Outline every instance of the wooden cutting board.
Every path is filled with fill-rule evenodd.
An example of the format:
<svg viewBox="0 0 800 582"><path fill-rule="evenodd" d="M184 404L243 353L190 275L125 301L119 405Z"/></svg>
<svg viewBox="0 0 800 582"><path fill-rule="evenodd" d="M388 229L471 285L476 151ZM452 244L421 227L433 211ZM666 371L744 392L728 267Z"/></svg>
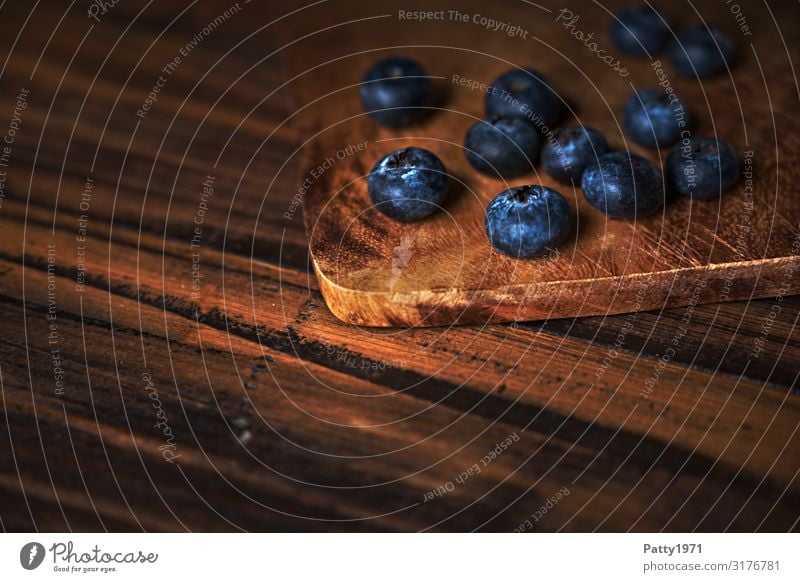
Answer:
<svg viewBox="0 0 800 582"><path fill-rule="evenodd" d="M780 297L800 292L800 198L797 194L799 125L794 114L797 94L786 51L767 10L752 10L749 36L714 2L695 3L701 14L713 18L736 40L741 57L732 74L700 83L679 77L665 61L662 66L668 81L690 107L697 135L718 135L734 144L745 160L746 174L732 193L711 202L672 199L659 215L636 221L609 220L585 201L580 191L558 184L540 171L507 183L478 174L467 162L462 147L464 132L483 115L484 92L458 79L486 83L513 66L532 66L551 78L570 108L564 124L583 123L603 131L612 147L643 154L661 166L667 152L648 151L626 141L620 127L622 106L636 87L657 86L660 72L651 62L618 56L606 34L610 16L601 5L581 6L578 20L567 30L555 3L504 3L492 9L479 2L462 3L458 13L470 16L419 23L402 19L389 2L364 5L317 6L309 13L307 37L289 50L288 60L297 107L291 120L304 126L306 136L298 199L302 198L311 259L329 309L344 321L367 326L420 326L467 324L607 314L771 296ZM483 228L485 206L501 189L534 182L559 189L573 207L575 228L556 255L519 261L491 250ZM454 178L444 211L421 222L400 225L371 207L366 178L373 164L388 152L414 144L437 153ZM438 110L422 125L400 131L379 127L362 113L358 91L360 77L373 62L395 53L415 57L435 79ZM599 47L621 60L629 75L619 75L575 36L575 31L594 33ZM476 14L521 27L516 37L492 30L472 20ZM679 25L696 23L680 5L666 11Z"/></svg>

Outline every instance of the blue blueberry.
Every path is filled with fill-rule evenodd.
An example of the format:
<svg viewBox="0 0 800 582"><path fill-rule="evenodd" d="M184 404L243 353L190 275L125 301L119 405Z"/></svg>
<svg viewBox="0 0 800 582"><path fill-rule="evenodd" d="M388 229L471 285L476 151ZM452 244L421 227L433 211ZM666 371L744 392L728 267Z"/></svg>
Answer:
<svg viewBox="0 0 800 582"><path fill-rule="evenodd" d="M421 148L410 147L390 153L376 163L368 179L368 191L371 199L377 208L389 217L402 222L409 222L422 219L434 213L442 204L446 194L448 179L444 165L432 152Z"/></svg>
<svg viewBox="0 0 800 582"><path fill-rule="evenodd" d="M557 122L561 109L561 100L548 79L540 73L532 69L515 69L505 73L494 80L491 84L491 88L487 93L485 104L487 117L521 117L529 120L540 126L544 124L548 125Z"/></svg>
<svg viewBox="0 0 800 582"><path fill-rule="evenodd" d="M571 218L568 204L565 198L554 190L538 185L526 185L505 190L496 196L487 207L485 222L486 233L493 248L502 253L513 257L522 258L534 256L557 246L569 233L571 226Z"/></svg>
<svg viewBox="0 0 800 582"><path fill-rule="evenodd" d="M623 126L627 135L637 143L644 146L654 148L662 148L671 146L680 140L683 132L691 129L691 119L687 108L681 99L674 93L670 94L660 89L647 89L637 91L629 100L625 106L623 114Z"/></svg>
<svg viewBox="0 0 800 582"><path fill-rule="evenodd" d="M546 142L542 150L541 158L544 170L555 179L562 183L580 185L581 179L585 169L590 163L595 163L598 158L608 152L609 147L604 137L598 132L590 127L580 126L574 126L557 130L554 135L554 139Z"/></svg>
<svg viewBox="0 0 800 582"><path fill-rule="evenodd" d="M631 7L626 7L617 12L612 22L610 31L612 40L617 49L626 54L636 57L651 57L662 51L666 44L670 33L669 25L659 12L647 5Z"/></svg>
<svg viewBox="0 0 800 582"><path fill-rule="evenodd" d="M604 154L596 163L587 167L582 178L582 188L585 197L590 204L606 213L611 218L630 218L646 216L655 212L664 205L664 188L662 174L656 166L641 156L620 151Z"/></svg>
<svg viewBox="0 0 800 582"><path fill-rule="evenodd" d="M414 60L403 57L391 57L377 63L369 69L362 81L360 92L363 106L373 119L380 124L392 127L402 127L410 125L421 120L427 112L426 107L431 99L431 82L425 70Z"/></svg>
<svg viewBox="0 0 800 582"><path fill-rule="evenodd" d="M714 198L731 189L738 180L740 173L740 160L736 151L728 142L712 137L696 137L676 147L670 152L666 162L666 172L675 190L682 195L701 200L708 200Z"/></svg>
<svg viewBox="0 0 800 582"><path fill-rule="evenodd" d="M538 155L540 142L539 133L532 124L520 118L508 117L496 117L475 123L467 132L464 143L466 156L471 165L478 170L489 175L509 178L521 175L531 170Z"/></svg>
<svg viewBox="0 0 800 582"><path fill-rule="evenodd" d="M668 54L674 67L681 75L691 78L708 78L724 72L734 63L736 56L736 46L732 39L718 28L712 25L701 25L681 30L669 45Z"/></svg>

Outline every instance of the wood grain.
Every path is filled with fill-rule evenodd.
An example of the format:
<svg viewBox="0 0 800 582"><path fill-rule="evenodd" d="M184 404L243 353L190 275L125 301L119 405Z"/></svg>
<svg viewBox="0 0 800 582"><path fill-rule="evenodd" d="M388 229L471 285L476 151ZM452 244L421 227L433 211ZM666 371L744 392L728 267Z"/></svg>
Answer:
<svg viewBox="0 0 800 582"><path fill-rule="evenodd" d="M415 326L465 324L609 314L800 293L800 202L794 194L800 127L794 118L780 114L780 104L796 99L797 85L777 80L780 65L791 79L788 56L779 35L763 33L740 43L741 57L730 76L697 83L677 76L667 63L655 69L649 61L628 60L629 77L618 76L565 29L559 18L559 2L504 4L502 21L515 23L530 31L529 39L513 38L445 15L442 21L411 23L401 19L393 3L372 3L370 15L383 15L354 26L357 32L341 39L335 28L304 43L295 73L301 74L295 86L302 102L312 105L303 115L319 117L307 145L305 218L313 264L329 309L346 322L370 326ZM657 86L661 68L667 75L666 80L690 107L697 135L718 135L732 143L745 159L744 176L732 193L710 203L672 198L659 215L634 221L610 220L587 203L580 191L558 184L539 169L509 183L478 174L467 162L462 146L467 129L482 117L485 92L457 82L458 78L486 84L508 68L532 66L553 80L569 111L564 123L583 123L601 130L614 149L631 149L662 166L667 151L652 152L627 141L620 128L621 110L634 89ZM530 183L543 184L563 192L575 212L572 237L560 246L556 255L524 260L512 259L491 250L484 231L484 211L489 201L505 188ZM371 206L365 180L375 162L388 152L412 145L427 148L441 157L451 177L449 197L443 211L413 225L394 222ZM357 87L362 73L376 60L400 52L422 62L443 96L425 123L403 130L380 128L361 112ZM610 17L601 5L581 5L576 29L596 30L600 46L610 44L604 29ZM753 10L750 22L756 31L772 27L769 11ZM462 3L462 14L484 14L482 2ZM441 43L440 38L458 38L469 31L469 45ZM345 148L361 141L365 149L350 155ZM685 23L687 15L673 9L676 22ZM761 62L766 54L774 57L768 65ZM413 37L415 46L402 46Z"/></svg>
<svg viewBox="0 0 800 582"><path fill-rule="evenodd" d="M285 18L281 30L262 30L211 68L223 54L290 7L263 5L218 29L186 59L144 121L135 114L165 62L228 4L205 2L174 21L183 7L144 3L121 2L89 32L84 10L69 12L57 28L64 6L42 1L19 38L0 38L0 48L9 56L0 86L0 122L22 86L32 93L15 141L0 218L0 526L5 531L513 531L564 486L571 492L536 524L536 531L796 531L800 514L797 447L800 298L788 297L696 306L687 322L684 307L620 316L448 328L370 329L344 324L327 309L309 261L301 213L285 217L304 174L298 159L313 119L297 111L306 104L293 82L281 89L303 55L282 52L262 62L269 49L314 30L338 24L342 39L350 35L346 1ZM192 224L207 174L216 173L215 191L204 219L200 255L203 282L200 294L192 295ZM55 394L48 316L48 284L55 285L60 354L65 378L64 394ZM514 433L519 439L476 476L432 501L425 495L453 480ZM167 463L144 373L149 374L172 429L179 458ZM82 213L88 218L84 289L78 293L77 228ZM12 22L24 22L32 7L8 2L0 10ZM781 306L758 359L751 352L776 305ZM96 182L89 210L79 204L87 175ZM676 336L683 338L668 363L661 358ZM782 66L764 59L770 77ZM55 247L55 265L49 270L49 244Z"/></svg>

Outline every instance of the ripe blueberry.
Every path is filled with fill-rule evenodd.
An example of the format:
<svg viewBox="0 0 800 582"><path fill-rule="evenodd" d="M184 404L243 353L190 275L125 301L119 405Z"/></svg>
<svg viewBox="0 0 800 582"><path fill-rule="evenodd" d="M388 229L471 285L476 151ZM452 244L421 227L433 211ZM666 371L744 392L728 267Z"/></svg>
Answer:
<svg viewBox="0 0 800 582"><path fill-rule="evenodd" d="M567 201L563 196L554 190L538 185L528 185L513 188L503 191L494 198L487 207L485 222L485 229L489 240L493 248L502 253L513 257L522 258L534 256L546 250L555 248L569 233L571 226L571 218Z"/></svg>
<svg viewBox="0 0 800 582"><path fill-rule="evenodd" d="M736 55L736 46L732 39L718 28L712 25L707 28L705 24L681 30L669 45L668 53L671 61L676 70L683 76L690 77L707 78L721 73L734 63Z"/></svg>
<svg viewBox="0 0 800 582"><path fill-rule="evenodd" d="M539 150L539 134L532 124L520 118L508 117L494 117L487 120L477 122L467 132L464 143L466 157L473 167L486 174L508 178L523 174L532 169Z"/></svg>
<svg viewBox="0 0 800 582"><path fill-rule="evenodd" d="M662 175L658 168L646 159L640 156L620 151L604 154L596 163L587 167L582 178L582 187L585 198L593 206L603 211L611 218L629 218L645 216L655 212L664 204L664 189Z"/></svg>
<svg viewBox="0 0 800 582"><path fill-rule="evenodd" d="M413 124L424 117L431 94L431 84L426 72L416 61L403 57L391 57L377 63L369 69L362 81L360 91L363 107L377 123L392 127L403 127Z"/></svg>
<svg viewBox="0 0 800 582"><path fill-rule="evenodd" d="M670 32L669 25L659 12L647 5L631 7L626 7L617 12L612 22L610 31L612 40L617 49L626 54L636 57L651 57L659 53L665 47Z"/></svg>
<svg viewBox="0 0 800 582"><path fill-rule="evenodd" d="M604 137L598 132L590 127L580 126L574 126L556 130L553 141L547 141L543 147L541 156L543 169L554 178L562 183L580 185L582 175L586 167L608 151L608 145Z"/></svg>
<svg viewBox="0 0 800 582"><path fill-rule="evenodd" d="M676 191L682 195L701 200L708 200L714 198L731 189L739 178L740 168L740 160L735 150L728 142L712 137L694 137L688 143L677 146L670 152L666 162L666 173Z"/></svg>
<svg viewBox="0 0 800 582"><path fill-rule="evenodd" d="M677 142L681 137L683 131L690 129L690 118L688 110L680 98L673 92L671 96L667 92L660 89L644 89L636 92L626 103L623 114L623 126L627 135L637 143L646 147L657 148L669 147Z"/></svg>
<svg viewBox="0 0 800 582"><path fill-rule="evenodd" d="M409 222L422 219L434 213L440 206L445 198L448 181L445 167L436 155L424 148L410 147L390 153L376 163L368 179L368 190L370 197L377 208L389 217L402 222Z"/></svg>
<svg viewBox="0 0 800 582"><path fill-rule="evenodd" d="M487 117L506 116L522 117L539 125L555 123L560 113L561 105L560 98L553 88L549 80L538 72L532 69L515 69L505 73L494 80L491 85L491 89L487 93L485 104Z"/></svg>

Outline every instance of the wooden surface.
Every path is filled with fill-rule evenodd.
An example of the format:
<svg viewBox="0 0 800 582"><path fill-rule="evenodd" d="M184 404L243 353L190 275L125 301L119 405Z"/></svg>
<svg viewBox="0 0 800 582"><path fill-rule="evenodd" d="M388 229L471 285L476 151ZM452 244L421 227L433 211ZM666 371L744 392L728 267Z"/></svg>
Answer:
<svg viewBox="0 0 800 582"><path fill-rule="evenodd" d="M267 26L275 16L250 3L203 40L170 76L144 120L136 115L164 66L228 5L205 2L177 17L183 8L122 1L92 25L81 6L65 14L60 3L23 4L5 3L0 13L19 33L0 38L4 66L0 88L0 133L4 133L22 87L30 91L11 153L0 214L0 398L0 524L5 531L56 530L364 530L614 531L623 530L784 531L797 528L800 508L798 437L800 346L796 329L800 299L787 297L675 308L623 316L552 320L528 324L380 331L343 324L328 311L310 267L301 213L286 216L304 174L298 158L313 117L292 114L305 104L290 79L303 50L277 49L321 27L334 27L343 39L357 32L347 20L381 13L350 3L322 4ZM798 95L789 93L774 107L781 154L797 140L786 133ZM770 86L790 82L785 56L757 51ZM196 250L190 246L208 175L215 177ZM797 55L797 35L781 24L790 53ZM80 207L88 176L94 181L88 208ZM741 94L757 96L764 90L736 85ZM546 511L540 510L561 491L570 492ZM64 388L58 394L53 347ZM203 276L193 296L193 268ZM566 35L556 47L567 48L574 39Z"/></svg>
<svg viewBox="0 0 800 582"><path fill-rule="evenodd" d="M757 53L751 54L747 42L739 42L742 56L730 75L700 83L679 77L667 63L654 68L648 60L627 59L628 76L619 76L566 31L559 3L527 4L514 1L503 8L501 21L515 23L531 33L527 39L514 38L444 14L444 19L418 24L400 20L391 2L371 4L375 13L390 16L356 24L345 38L335 29L314 36L297 47L295 87L303 103L314 103L303 115L318 117L317 132L310 132L305 175L321 174L310 182L304 210L312 258L327 305L343 321L366 326L450 325L597 315L800 293L800 277L789 276L800 268L800 200L792 191L800 154L796 137L800 132L797 116L776 117L777 104L796 100L797 86L791 82L770 82L781 66L790 78L785 47L779 34L758 34L753 40ZM634 220L610 220L586 201L580 190L557 183L538 167L527 175L509 182L481 175L465 159L462 139L471 125L484 116L485 91L467 83L487 84L513 66L534 67L550 79L564 100L565 124L584 123L604 133L613 149L629 149L662 166L668 150L652 151L628 141L620 126L623 107L635 88L655 87L664 80L688 104L696 135L717 135L731 142L746 160L745 170L757 168L757 180L742 178L730 195L706 203L674 198L655 216ZM564 193L574 213L572 236L547 257L522 260L507 257L490 249L484 229L485 207L497 193L509 187L538 182ZM451 187L444 210L411 225L395 222L373 207L367 192L367 177L374 163L390 151L413 145L427 148L439 156L450 174ZM417 59L437 83L440 96L427 121L404 131L379 127L360 110L359 80L372 63L397 51ZM610 44L604 25L611 19L602 7L589 5L572 9L579 19L570 30L597 31L596 40L602 46ZM770 12L753 9L749 23L759 32L771 29ZM327 22L334 14L357 19L360 10L329 6ZM482 14L483 2L461 2L462 14ZM469 29L469 44L451 44L441 39L457 39ZM350 154L343 148L361 142L364 150ZM674 9L675 21L686 24L688 16ZM313 75L301 73L323 62ZM337 161L325 170L325 159ZM417 46L405 47L411 38Z"/></svg>

